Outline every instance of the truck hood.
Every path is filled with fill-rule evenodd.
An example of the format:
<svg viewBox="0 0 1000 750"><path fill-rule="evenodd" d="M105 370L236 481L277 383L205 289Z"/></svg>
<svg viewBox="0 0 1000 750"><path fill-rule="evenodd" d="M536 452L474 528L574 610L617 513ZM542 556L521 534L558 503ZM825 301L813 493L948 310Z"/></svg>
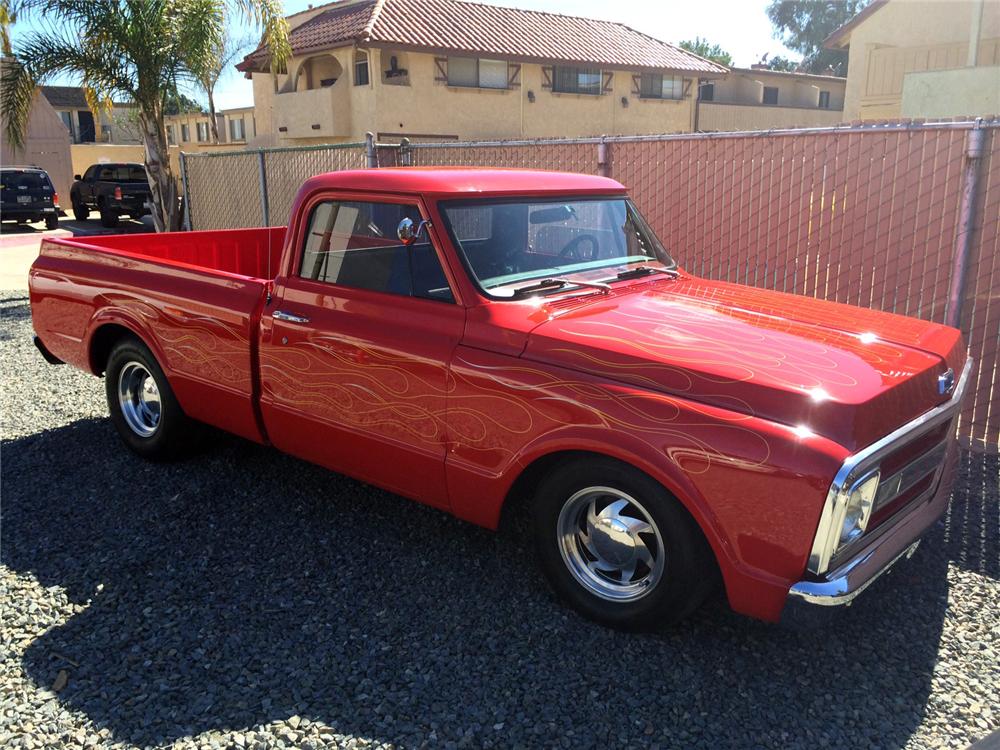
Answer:
<svg viewBox="0 0 1000 750"><path fill-rule="evenodd" d="M553 365L810 430L855 451L949 398L938 392L937 378L950 367L958 374L966 358L959 331L921 320L778 292L683 277L634 284L605 296L587 295L544 303L545 320L530 332L522 357Z"/></svg>

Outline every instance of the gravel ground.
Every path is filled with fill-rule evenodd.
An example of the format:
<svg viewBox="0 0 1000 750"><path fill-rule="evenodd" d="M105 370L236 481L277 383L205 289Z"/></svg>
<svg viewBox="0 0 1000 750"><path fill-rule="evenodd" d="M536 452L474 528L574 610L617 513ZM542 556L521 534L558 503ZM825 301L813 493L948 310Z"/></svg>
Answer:
<svg viewBox="0 0 1000 750"><path fill-rule="evenodd" d="M15 748L106 746L263 747L963 747L1000 727L1000 511L997 458L967 454L951 512L907 564L875 584L831 629L794 633L731 614L719 599L676 628L653 634L621 634L587 622L555 603L534 567L520 522L496 534L260 447L221 435L203 456L174 466L145 464L122 447L105 416L103 382L66 367L47 367L31 346L28 302L21 293L0 297L3 527L0 578L0 746Z"/></svg>

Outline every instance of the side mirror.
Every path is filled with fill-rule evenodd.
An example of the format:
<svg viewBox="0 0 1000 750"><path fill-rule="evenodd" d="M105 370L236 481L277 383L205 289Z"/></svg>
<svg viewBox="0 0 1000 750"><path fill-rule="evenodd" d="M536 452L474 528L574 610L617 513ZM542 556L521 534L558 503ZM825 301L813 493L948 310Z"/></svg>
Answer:
<svg viewBox="0 0 1000 750"><path fill-rule="evenodd" d="M424 231L429 222L425 220L420 221L418 225L411 219L407 217L401 220L397 228L397 236L404 246L410 246L416 243L420 236Z"/></svg>
<svg viewBox="0 0 1000 750"><path fill-rule="evenodd" d="M74 174L74 180L78 180L76 181L82 180L82 178L80 174L76 174L75 176Z"/></svg>

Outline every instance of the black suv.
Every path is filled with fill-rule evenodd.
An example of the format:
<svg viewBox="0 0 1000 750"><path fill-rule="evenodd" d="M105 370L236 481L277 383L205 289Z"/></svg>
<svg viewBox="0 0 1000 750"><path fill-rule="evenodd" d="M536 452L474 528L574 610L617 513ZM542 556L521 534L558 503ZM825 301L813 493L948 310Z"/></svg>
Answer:
<svg viewBox="0 0 1000 750"><path fill-rule="evenodd" d="M21 223L45 221L47 229L57 229L59 212L58 197L48 173L44 170L36 167L5 167L0 170L0 220Z"/></svg>
<svg viewBox="0 0 1000 750"><path fill-rule="evenodd" d="M75 175L70 197L74 216L78 221L87 220L91 209L96 208L100 213L102 225L109 228L117 226L119 217L125 214L135 219L151 212L148 203L152 197L145 167L140 163L109 163L91 165L82 176Z"/></svg>

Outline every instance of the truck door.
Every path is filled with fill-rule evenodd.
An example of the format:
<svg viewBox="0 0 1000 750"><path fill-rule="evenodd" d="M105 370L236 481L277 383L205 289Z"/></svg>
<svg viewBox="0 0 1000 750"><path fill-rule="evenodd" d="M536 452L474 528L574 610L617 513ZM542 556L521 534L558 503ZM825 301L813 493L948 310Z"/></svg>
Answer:
<svg viewBox="0 0 1000 750"><path fill-rule="evenodd" d="M397 226L404 216L418 222L423 218L419 205L399 198L339 195L317 199L304 206L292 247L293 257L275 283L275 296L264 315L261 328L261 408L269 440L281 450L439 507L448 506L444 468L446 449L445 399L450 387L448 364L464 328L464 308L456 304L438 252L426 234L407 248L397 239Z"/></svg>

